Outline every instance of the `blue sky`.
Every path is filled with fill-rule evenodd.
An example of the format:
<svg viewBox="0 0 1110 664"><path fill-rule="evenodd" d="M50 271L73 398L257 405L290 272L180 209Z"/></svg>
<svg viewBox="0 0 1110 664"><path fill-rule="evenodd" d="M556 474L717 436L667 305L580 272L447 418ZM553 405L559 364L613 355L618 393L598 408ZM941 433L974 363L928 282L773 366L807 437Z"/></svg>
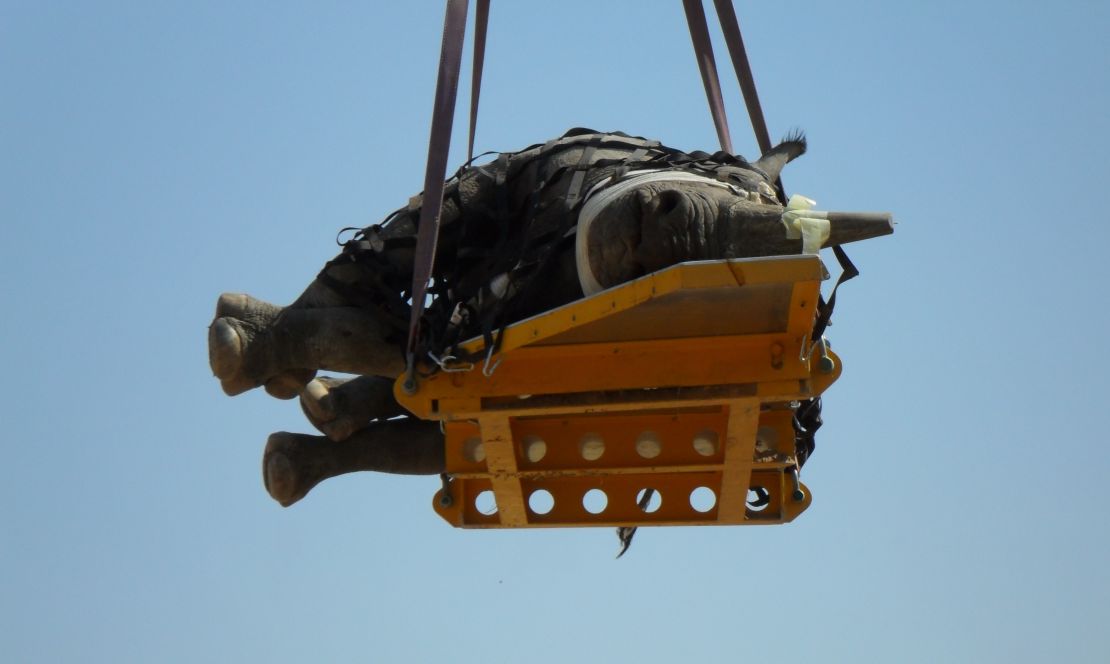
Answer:
<svg viewBox="0 0 1110 664"><path fill-rule="evenodd" d="M896 234L852 249L863 276L842 289L831 340L845 362L844 377L829 391L816 453L804 472L814 505L794 523L776 528L645 529L621 561L610 529L484 532L449 529L429 508L437 479L357 475L331 480L290 510L278 507L260 486L259 457L270 431L310 431L296 406L255 393L227 399L207 369L206 330L218 293L235 290L289 303L334 253L337 229L374 223L420 189L442 16L442 3L47 3L0 1L0 358L9 378L0 388L5 478L0 484L0 660L16 662L371 661L790 661L1009 662L1110 660L1107 502L1102 484L1110 469L1105 421L1107 241L1109 5L1101 2L737 3L771 133L805 129L811 152L785 169L785 186L831 209L892 210L900 222ZM715 149L715 139L678 2L493 3L478 148L513 150L581 125L653 137L683 149ZM736 150L756 154L732 75L722 71ZM450 163L461 162L466 140L459 131Z"/></svg>

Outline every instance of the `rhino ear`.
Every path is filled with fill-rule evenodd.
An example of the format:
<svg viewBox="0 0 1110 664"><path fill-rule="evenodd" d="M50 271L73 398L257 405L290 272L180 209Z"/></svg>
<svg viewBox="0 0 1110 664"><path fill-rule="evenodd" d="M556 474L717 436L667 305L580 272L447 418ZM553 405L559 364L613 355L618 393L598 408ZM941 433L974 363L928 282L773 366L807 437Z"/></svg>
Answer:
<svg viewBox="0 0 1110 664"><path fill-rule="evenodd" d="M646 189L641 189L636 193L642 219L645 220L649 218L664 217L670 214L681 205L683 198L681 193L672 189L662 189L654 192Z"/></svg>
<svg viewBox="0 0 1110 664"><path fill-rule="evenodd" d="M805 153L807 147L807 143L804 133L800 131L795 131L788 134L780 143L764 154L753 165L766 173L771 183L778 179L783 168L789 162Z"/></svg>

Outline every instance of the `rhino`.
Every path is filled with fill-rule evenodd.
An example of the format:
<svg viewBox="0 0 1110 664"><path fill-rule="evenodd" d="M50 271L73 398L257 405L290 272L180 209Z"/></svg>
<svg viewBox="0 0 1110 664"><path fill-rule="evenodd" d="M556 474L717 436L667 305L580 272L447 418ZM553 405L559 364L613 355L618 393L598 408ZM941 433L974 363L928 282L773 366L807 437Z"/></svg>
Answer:
<svg viewBox="0 0 1110 664"><path fill-rule="evenodd" d="M649 139L577 128L556 139L515 152L497 154L481 165L467 164L446 182L431 299L424 320L417 358L437 360L450 353L455 343L683 261L795 254L889 232L844 221L816 241L783 225L786 202L776 184L784 165L806 152L806 138L793 133L752 163L729 153L682 152ZM263 457L263 485L283 507L296 503L322 480L349 472L372 471L407 474L441 474L445 469L443 437L438 424L408 416L393 396L393 381L407 369L405 352L415 256L415 238L423 199L419 194L380 223L359 230L291 305L280 307L237 292L221 294L208 333L209 363L224 392L232 396L259 387L278 399L298 399L306 417L323 436L284 432L270 434ZM346 377L316 376L322 370L350 374Z"/></svg>

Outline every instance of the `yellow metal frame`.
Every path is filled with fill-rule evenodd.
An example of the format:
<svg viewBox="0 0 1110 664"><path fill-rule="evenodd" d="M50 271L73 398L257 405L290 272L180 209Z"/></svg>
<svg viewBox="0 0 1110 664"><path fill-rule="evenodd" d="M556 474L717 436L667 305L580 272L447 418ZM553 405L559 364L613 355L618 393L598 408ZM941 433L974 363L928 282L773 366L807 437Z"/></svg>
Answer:
<svg viewBox="0 0 1110 664"><path fill-rule="evenodd" d="M399 401L415 415L445 423L447 471L453 478L447 493L436 493L435 511L454 526L482 528L513 527L750 524L790 522L810 505L810 492L796 481L791 402L819 396L841 373L839 358L810 339L821 282L828 274L816 255L683 263L507 327L497 356L467 372L441 372L421 381L414 395L405 393L400 379L394 390ZM749 490L766 490L770 501L758 511L747 505ZM662 501L642 509L638 503L644 489L654 489ZM466 352L481 353L483 341L475 338L462 345ZM494 496L493 511L481 509L487 490ZM713 498L699 504L699 493Z"/></svg>

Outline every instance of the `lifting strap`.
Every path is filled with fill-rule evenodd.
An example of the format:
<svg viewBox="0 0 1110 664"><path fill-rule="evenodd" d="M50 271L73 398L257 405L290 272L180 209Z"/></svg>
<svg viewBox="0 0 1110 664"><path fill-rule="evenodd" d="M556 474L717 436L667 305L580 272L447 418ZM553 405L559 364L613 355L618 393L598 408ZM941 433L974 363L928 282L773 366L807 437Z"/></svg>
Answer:
<svg viewBox="0 0 1110 664"><path fill-rule="evenodd" d="M715 6L725 39L757 141L761 154L768 152L772 147L756 89L754 80L739 26L738 20L731 0L714 0Z"/></svg>
<svg viewBox="0 0 1110 664"><path fill-rule="evenodd" d="M710 109L722 148L727 153L733 153L722 93L706 19L701 0L684 0L684 7L695 53ZM714 0L716 11L761 154L767 153L772 147L769 135L741 34L737 17L731 0ZM787 201L781 179L777 177L775 185L780 202L785 205Z"/></svg>
<svg viewBox="0 0 1110 664"><path fill-rule="evenodd" d="M469 127L467 160L468 164L474 161L474 140L476 129L482 76L483 72L487 30L490 5L490 0L477 0L475 22L475 33L473 50Z"/></svg>
<svg viewBox="0 0 1110 664"><path fill-rule="evenodd" d="M713 0L737 78L761 153L767 153L772 147L765 119L762 111L732 0ZM721 96L721 91L701 0L683 0L695 52L710 108L723 148L730 153L727 119ZM834 287L827 302L821 297L812 337L815 341L820 339L830 321L836 300L836 292L840 285L858 275L858 271L840 246L834 246L833 250L842 269L841 275ZM776 180L776 189L781 203L785 205L787 201L781 179Z"/></svg>
<svg viewBox="0 0 1110 664"><path fill-rule="evenodd" d="M753 129L761 154L768 152L772 147L768 130L756 89L754 79L741 34L737 17L731 0L714 0L714 2L725 39ZM786 204L787 200L781 178L776 178L775 186L781 203Z"/></svg>
<svg viewBox="0 0 1110 664"><path fill-rule="evenodd" d="M727 153L732 154L733 150L714 56L706 19L701 0L682 0L700 73L721 147Z"/></svg>
<svg viewBox="0 0 1110 664"><path fill-rule="evenodd" d="M415 381L415 355L420 335L419 327L434 265L444 190L446 170L461 62L462 48L465 34L468 0L447 0L439 65L432 119L422 204L418 225L411 294L411 311L406 349L407 381ZM484 55L486 24L488 20L489 0L479 0L476 22L475 63L472 81L470 132L468 147L472 156L478 104L478 93Z"/></svg>

